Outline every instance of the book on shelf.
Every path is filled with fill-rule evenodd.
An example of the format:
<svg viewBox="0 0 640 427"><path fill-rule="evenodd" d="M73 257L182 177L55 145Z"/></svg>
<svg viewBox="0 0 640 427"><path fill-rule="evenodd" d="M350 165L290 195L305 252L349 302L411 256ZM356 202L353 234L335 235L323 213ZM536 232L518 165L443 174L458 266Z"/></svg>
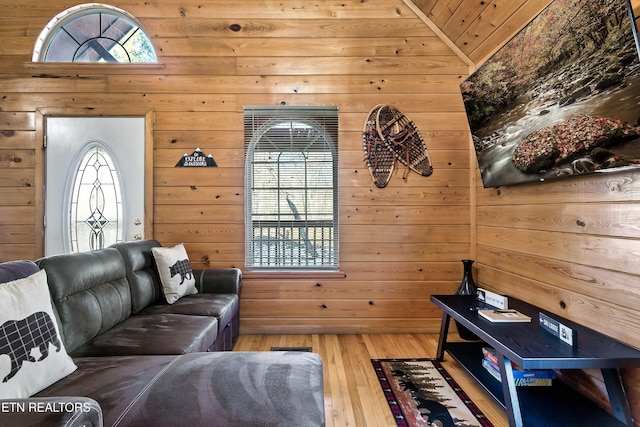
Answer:
<svg viewBox="0 0 640 427"><path fill-rule="evenodd" d="M512 362L511 361L511 366L513 370L513 378L545 378L554 379L556 376L556 372L552 369L523 369L519 366ZM482 360L486 360L495 371L500 375L500 369L497 362L497 356L494 357L485 355Z"/></svg>
<svg viewBox="0 0 640 427"><path fill-rule="evenodd" d="M552 380L556 378L556 374L554 370L548 369L523 369L511 361L514 378L517 386L548 386L552 384ZM483 347L482 349L483 355L482 366L495 378L500 381L500 370L498 364L498 358L495 349L488 347Z"/></svg>
<svg viewBox="0 0 640 427"><path fill-rule="evenodd" d="M528 316L516 310L512 309L508 309L504 310L500 309L478 309L478 314L484 318L492 322L500 323L519 322L531 322L531 318Z"/></svg>
<svg viewBox="0 0 640 427"><path fill-rule="evenodd" d="M523 369L515 363L511 362L513 373L515 378L549 378L554 379L556 375L554 370L548 369ZM494 348L487 347L483 347L483 359L487 360L498 373L500 372L498 364L498 358Z"/></svg>
<svg viewBox="0 0 640 427"><path fill-rule="evenodd" d="M541 378L533 377L517 378L517 376L514 380L516 386L521 387L544 386L551 386L552 384L553 378ZM483 358L482 365L491 375L492 377L501 382L501 375L496 366L489 361L485 358Z"/></svg>
<svg viewBox="0 0 640 427"><path fill-rule="evenodd" d="M497 366L498 364L498 359L496 351L491 347L482 347L482 349L483 357L491 362Z"/></svg>

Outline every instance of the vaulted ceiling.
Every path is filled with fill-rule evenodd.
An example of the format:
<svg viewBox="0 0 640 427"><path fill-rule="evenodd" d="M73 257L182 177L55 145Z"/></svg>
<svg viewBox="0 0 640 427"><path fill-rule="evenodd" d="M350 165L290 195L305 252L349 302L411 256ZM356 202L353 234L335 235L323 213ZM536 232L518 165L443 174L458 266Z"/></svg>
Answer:
<svg viewBox="0 0 640 427"><path fill-rule="evenodd" d="M498 48L524 26L549 4L552 0L406 0L407 4L414 5L417 10L452 42L459 51L475 65L479 65ZM640 0L630 0L635 11L634 16L638 17L640 10Z"/></svg>

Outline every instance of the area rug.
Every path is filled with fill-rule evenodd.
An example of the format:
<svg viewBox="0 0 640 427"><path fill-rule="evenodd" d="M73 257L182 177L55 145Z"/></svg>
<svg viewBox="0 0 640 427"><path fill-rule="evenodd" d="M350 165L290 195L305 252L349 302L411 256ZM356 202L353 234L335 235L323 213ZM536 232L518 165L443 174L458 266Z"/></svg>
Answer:
<svg viewBox="0 0 640 427"><path fill-rule="evenodd" d="M458 385L439 362L434 359L372 359L372 363L398 427L416 427L427 426L450 427L494 427L491 423Z"/></svg>

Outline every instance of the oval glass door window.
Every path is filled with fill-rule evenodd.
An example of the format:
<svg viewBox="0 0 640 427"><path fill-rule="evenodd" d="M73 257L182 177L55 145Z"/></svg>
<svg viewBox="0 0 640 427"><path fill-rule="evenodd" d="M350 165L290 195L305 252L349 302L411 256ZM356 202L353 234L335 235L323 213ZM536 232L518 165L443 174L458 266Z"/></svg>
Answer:
<svg viewBox="0 0 640 427"><path fill-rule="evenodd" d="M123 228L123 208L121 182L115 163L105 148L96 142L88 146L77 167L73 181L73 191L71 200L69 224L72 252L80 252L101 249L111 244L122 240Z"/></svg>

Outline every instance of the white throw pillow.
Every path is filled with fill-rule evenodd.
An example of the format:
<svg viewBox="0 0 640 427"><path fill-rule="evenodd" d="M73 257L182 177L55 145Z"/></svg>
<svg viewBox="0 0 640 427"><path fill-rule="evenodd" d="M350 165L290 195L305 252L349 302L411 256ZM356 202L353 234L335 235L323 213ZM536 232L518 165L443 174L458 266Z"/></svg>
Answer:
<svg viewBox="0 0 640 427"><path fill-rule="evenodd" d="M191 269L188 256L183 244L181 243L171 248L161 247L152 247L152 253L155 259L158 272L163 289L164 296L169 304L173 304L183 296L198 293L195 284L195 278Z"/></svg>
<svg viewBox="0 0 640 427"><path fill-rule="evenodd" d="M68 355L62 341L52 307L46 272L42 270L28 277L0 285L0 399L19 398L26 398L49 386L78 369Z"/></svg>

